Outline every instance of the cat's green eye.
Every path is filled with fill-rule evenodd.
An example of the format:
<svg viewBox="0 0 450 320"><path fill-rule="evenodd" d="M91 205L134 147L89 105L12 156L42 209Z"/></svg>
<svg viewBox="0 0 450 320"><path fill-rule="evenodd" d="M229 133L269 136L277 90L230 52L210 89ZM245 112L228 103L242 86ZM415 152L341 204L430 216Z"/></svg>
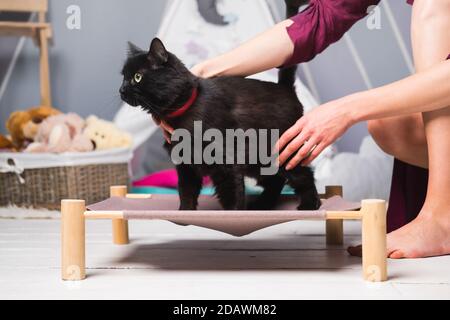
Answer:
<svg viewBox="0 0 450 320"><path fill-rule="evenodd" d="M134 76L134 80L136 83L140 83L142 81L143 75L140 73L136 73Z"/></svg>

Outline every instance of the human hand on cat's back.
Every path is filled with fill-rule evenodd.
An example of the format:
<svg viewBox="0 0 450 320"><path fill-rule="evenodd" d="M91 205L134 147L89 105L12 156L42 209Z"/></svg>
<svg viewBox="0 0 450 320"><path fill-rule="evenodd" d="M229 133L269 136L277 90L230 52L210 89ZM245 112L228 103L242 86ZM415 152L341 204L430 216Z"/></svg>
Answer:
<svg viewBox="0 0 450 320"><path fill-rule="evenodd" d="M286 170L290 170L300 164L305 166L310 164L325 148L334 142L346 132L346 130L356 123L352 114L354 104L351 98L346 97L341 99L329 102L314 109L307 113L296 122L296 124L286 131L281 137L275 146L275 151L280 153L279 158L279 165L282 165L290 159L286 166Z"/></svg>
<svg viewBox="0 0 450 320"><path fill-rule="evenodd" d="M197 77L205 79L228 75L227 73L221 74L220 71L226 68L227 63L227 59L221 56L205 60L197 64L190 69L190 72Z"/></svg>
<svg viewBox="0 0 450 320"><path fill-rule="evenodd" d="M205 64L206 66L206 62L202 62L200 63L199 63L190 69L191 73L198 77L203 78L205 78L206 69Z"/></svg>

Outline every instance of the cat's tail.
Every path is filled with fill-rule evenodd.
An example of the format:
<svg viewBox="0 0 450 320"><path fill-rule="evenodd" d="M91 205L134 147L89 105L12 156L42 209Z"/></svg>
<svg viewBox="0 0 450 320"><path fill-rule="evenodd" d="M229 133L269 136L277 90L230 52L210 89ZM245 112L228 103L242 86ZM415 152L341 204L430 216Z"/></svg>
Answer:
<svg viewBox="0 0 450 320"><path fill-rule="evenodd" d="M296 65L292 66L283 68L279 70L278 77L278 84L282 85L287 87L294 88L297 75L296 73L297 69Z"/></svg>
<svg viewBox="0 0 450 320"><path fill-rule="evenodd" d="M283 68L279 70L278 79L278 83L284 86L294 88L296 77L297 66L295 65L289 67ZM286 19L290 18L298 14L299 8L303 5L308 3L308 0L285 0L286 6Z"/></svg>

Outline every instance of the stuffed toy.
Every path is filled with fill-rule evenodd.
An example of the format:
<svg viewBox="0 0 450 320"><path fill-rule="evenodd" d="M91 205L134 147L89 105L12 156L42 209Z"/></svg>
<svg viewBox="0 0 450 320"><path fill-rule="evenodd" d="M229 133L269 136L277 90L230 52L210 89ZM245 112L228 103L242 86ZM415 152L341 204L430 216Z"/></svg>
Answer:
<svg viewBox="0 0 450 320"><path fill-rule="evenodd" d="M9 150L14 149L14 148L13 144L11 140L4 136L0 135L0 150Z"/></svg>
<svg viewBox="0 0 450 320"><path fill-rule="evenodd" d="M86 127L84 131L84 135L91 140L94 144L95 150L103 150L115 148L128 147L132 147L132 140L131 135L119 129L114 123L104 120L100 119L95 116L90 116L86 121Z"/></svg>
<svg viewBox="0 0 450 320"><path fill-rule="evenodd" d="M0 147L8 148L17 151L23 150L28 144L34 140L39 128L44 119L48 118L50 116L59 114L61 112L56 109L46 106L41 106L22 111L17 111L12 113L6 123L6 127L9 133L10 138L4 136L0 136Z"/></svg>
<svg viewBox="0 0 450 320"><path fill-rule="evenodd" d="M85 127L85 121L75 113L68 113L49 117L42 122L35 138L35 142L31 143L25 150L25 152L36 153L53 153L76 152L86 152L94 150L93 145L90 139L83 134L83 131Z"/></svg>

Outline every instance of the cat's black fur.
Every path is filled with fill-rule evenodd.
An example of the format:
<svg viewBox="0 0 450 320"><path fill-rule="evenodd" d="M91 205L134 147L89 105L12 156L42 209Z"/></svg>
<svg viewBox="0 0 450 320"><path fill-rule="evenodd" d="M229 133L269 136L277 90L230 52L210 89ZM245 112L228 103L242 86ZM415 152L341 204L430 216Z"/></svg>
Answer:
<svg viewBox="0 0 450 320"><path fill-rule="evenodd" d="M214 127L224 133L226 129L279 129L281 134L291 127L302 116L303 108L294 91L295 68L281 70L279 84L235 77L224 77L209 79L201 79L191 74L178 58L166 50L160 40L155 38L152 42L148 53L130 44L129 56L122 71L124 79L120 92L123 100L133 106L140 106L149 113L165 121L174 128L183 128L193 133L193 121L202 121L203 131ZM179 178L180 210L196 210L197 200L202 184L202 177L210 176L216 189L216 193L224 209L232 210L253 209L270 209L274 207L285 183L291 185L300 199L300 209L317 209L320 202L314 183L313 171L308 167L298 166L289 172L281 168L274 176L261 176L260 171L261 165L208 165L181 164L176 166ZM247 206L245 200L244 176L255 177L264 190L261 196ZM176 118L170 118L166 116L187 102L194 88L198 88L198 98L185 114ZM132 79L137 72L143 74L142 80L138 83ZM166 144L169 153L175 144Z"/></svg>

